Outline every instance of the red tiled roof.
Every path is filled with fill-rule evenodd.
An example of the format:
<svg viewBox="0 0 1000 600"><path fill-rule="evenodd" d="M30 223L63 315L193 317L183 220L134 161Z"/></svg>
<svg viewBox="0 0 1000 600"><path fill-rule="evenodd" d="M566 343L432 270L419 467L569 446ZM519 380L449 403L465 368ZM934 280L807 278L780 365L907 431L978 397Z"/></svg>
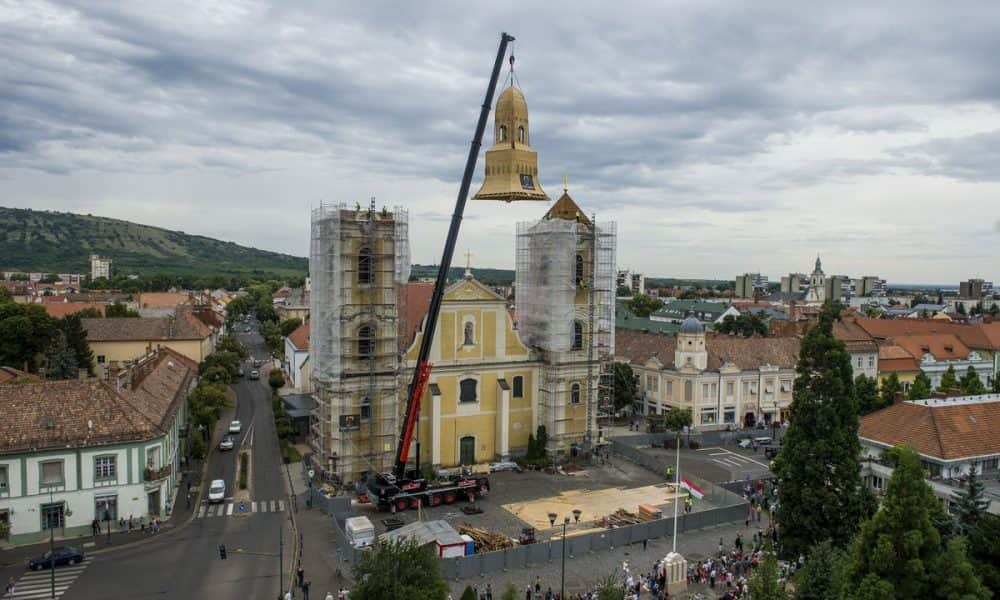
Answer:
<svg viewBox="0 0 1000 600"><path fill-rule="evenodd" d="M905 444L922 454L949 460L1000 453L1000 436L995 433L1000 430L1000 396L993 395L995 400L970 403L948 402L955 399L939 399L940 404L927 406L908 402L901 402L862 417L859 430L860 437L891 446Z"/></svg>
<svg viewBox="0 0 1000 600"><path fill-rule="evenodd" d="M984 324L964 324L932 319L882 319L858 318L854 322L873 337L883 339L907 335L952 334L968 347L975 349L987 349L1000 350L1000 339L990 337Z"/></svg>
<svg viewBox="0 0 1000 600"><path fill-rule="evenodd" d="M795 368L798 359L800 340L794 337L768 338L756 337L748 338L718 335L706 335L706 347L708 355L708 370L717 370L728 361L742 370L755 370L764 365L778 366L784 368ZM616 358L626 358L633 364L644 364L654 356L667 368L674 368L674 354L677 338L669 335L616 328L615 350Z"/></svg>
<svg viewBox="0 0 1000 600"><path fill-rule="evenodd" d="M88 340L92 342L109 341L185 340L195 339L202 340L209 336L211 332L208 327L188 311L179 311L175 317L132 318L111 318L83 319L82 323L87 332Z"/></svg>
<svg viewBox="0 0 1000 600"><path fill-rule="evenodd" d="M186 293L162 292L149 292L138 294L137 303L139 308L173 308L181 304L189 303L190 299L190 295Z"/></svg>
<svg viewBox="0 0 1000 600"><path fill-rule="evenodd" d="M15 379L24 378L33 381L40 381L40 378L32 374L10 367L4 366L0 366L0 384L7 383Z"/></svg>
<svg viewBox="0 0 1000 600"><path fill-rule="evenodd" d="M307 321L294 330L288 337L288 338L296 349L301 350L309 350L310 323Z"/></svg>
<svg viewBox="0 0 1000 600"><path fill-rule="evenodd" d="M996 350L1000 350L1000 321L995 321L990 323L984 323L980 325L992 349Z"/></svg>
<svg viewBox="0 0 1000 600"><path fill-rule="evenodd" d="M908 335L894 336L893 340L917 360L921 359L926 353L930 353L936 360L958 360L965 359L970 353L970 349L953 334L932 334L930 335Z"/></svg>
<svg viewBox="0 0 1000 600"><path fill-rule="evenodd" d="M197 370L196 364L167 349L150 359L152 363L145 367L145 376L136 379L132 389L117 389L115 383L95 379L56 381L0 386L0 413L6 416L0 420L0 454L6 454L55 448L90 446L143 440L163 435L180 406L185 401L189 385Z"/></svg>
<svg viewBox="0 0 1000 600"><path fill-rule="evenodd" d="M412 342L429 308L434 286L434 283L416 282L408 282L404 289L404 295L405 309L403 317L403 346L408 347Z"/></svg>
<svg viewBox="0 0 1000 600"><path fill-rule="evenodd" d="M43 303L42 305L50 317L57 318L61 318L71 314L79 312L85 309L92 308L98 310L102 315L105 314L106 304L81 302L63 302L61 303Z"/></svg>

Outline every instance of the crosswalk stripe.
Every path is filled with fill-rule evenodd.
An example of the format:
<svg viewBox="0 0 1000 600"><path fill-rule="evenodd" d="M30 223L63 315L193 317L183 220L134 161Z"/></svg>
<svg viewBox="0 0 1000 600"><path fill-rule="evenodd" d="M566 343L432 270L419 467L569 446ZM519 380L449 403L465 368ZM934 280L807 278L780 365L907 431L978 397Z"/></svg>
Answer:
<svg viewBox="0 0 1000 600"><path fill-rule="evenodd" d="M284 504L282 500L278 500L278 510L279 512L283 512L284 510Z"/></svg>
<svg viewBox="0 0 1000 600"><path fill-rule="evenodd" d="M51 597L51 587L45 587L43 588L33 589L22 592L19 588L13 597L15 600L25 600L49 598ZM55 598L59 598L68 590L69 585L59 587L57 585Z"/></svg>
<svg viewBox="0 0 1000 600"><path fill-rule="evenodd" d="M257 503L256 501L252 501L251 504L251 512L257 512Z"/></svg>
<svg viewBox="0 0 1000 600"><path fill-rule="evenodd" d="M271 508L272 512L277 512L278 510L278 508L277 501L271 501Z"/></svg>
<svg viewBox="0 0 1000 600"><path fill-rule="evenodd" d="M57 582L61 580L72 579L85 569L86 565L75 567L57 567L55 578ZM51 579L51 575L48 569L40 571L33 571L22 576L21 580L30 583L36 581L42 581L49 582Z"/></svg>
<svg viewBox="0 0 1000 600"><path fill-rule="evenodd" d="M233 514L234 504L231 503L227 505L226 510L226 515L229 516Z"/></svg>
<svg viewBox="0 0 1000 600"><path fill-rule="evenodd" d="M203 518L205 515L206 511L206 507L207 506L204 505L200 506L198 511L197 518Z"/></svg>

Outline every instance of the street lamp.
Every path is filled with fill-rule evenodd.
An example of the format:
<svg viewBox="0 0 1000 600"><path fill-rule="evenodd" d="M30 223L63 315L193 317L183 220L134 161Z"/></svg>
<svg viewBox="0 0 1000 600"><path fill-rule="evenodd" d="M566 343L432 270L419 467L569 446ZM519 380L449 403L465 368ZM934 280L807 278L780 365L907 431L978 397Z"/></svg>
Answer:
<svg viewBox="0 0 1000 600"><path fill-rule="evenodd" d="M560 590L560 598L565 598L565 572L566 550L566 535L567 527L570 522L569 516L565 516L563 520L562 543L561 585ZM573 509L572 513L576 523L578 524L582 513L581 509ZM557 517L557 513L548 513L550 525L554 527Z"/></svg>

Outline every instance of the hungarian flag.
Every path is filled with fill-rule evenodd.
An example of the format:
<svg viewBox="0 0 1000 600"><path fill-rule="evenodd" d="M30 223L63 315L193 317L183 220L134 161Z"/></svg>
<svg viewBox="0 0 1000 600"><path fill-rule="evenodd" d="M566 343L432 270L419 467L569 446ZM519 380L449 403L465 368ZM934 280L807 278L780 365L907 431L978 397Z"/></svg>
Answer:
<svg viewBox="0 0 1000 600"><path fill-rule="evenodd" d="M701 499L704 497L704 492L696 485L685 477L680 477L680 487L687 490L690 494L696 498Z"/></svg>

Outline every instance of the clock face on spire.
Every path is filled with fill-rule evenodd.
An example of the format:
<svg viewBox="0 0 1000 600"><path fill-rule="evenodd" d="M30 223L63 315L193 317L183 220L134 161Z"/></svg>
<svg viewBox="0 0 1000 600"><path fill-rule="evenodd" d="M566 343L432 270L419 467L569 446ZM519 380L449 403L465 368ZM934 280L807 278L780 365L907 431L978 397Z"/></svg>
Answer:
<svg viewBox="0 0 1000 600"><path fill-rule="evenodd" d="M525 200L549 201L538 181L537 153L529 145L530 139L527 104L522 91L512 82L499 96L494 115L494 144L485 154L485 178L479 191L472 198L476 200L498 200L507 202Z"/></svg>

